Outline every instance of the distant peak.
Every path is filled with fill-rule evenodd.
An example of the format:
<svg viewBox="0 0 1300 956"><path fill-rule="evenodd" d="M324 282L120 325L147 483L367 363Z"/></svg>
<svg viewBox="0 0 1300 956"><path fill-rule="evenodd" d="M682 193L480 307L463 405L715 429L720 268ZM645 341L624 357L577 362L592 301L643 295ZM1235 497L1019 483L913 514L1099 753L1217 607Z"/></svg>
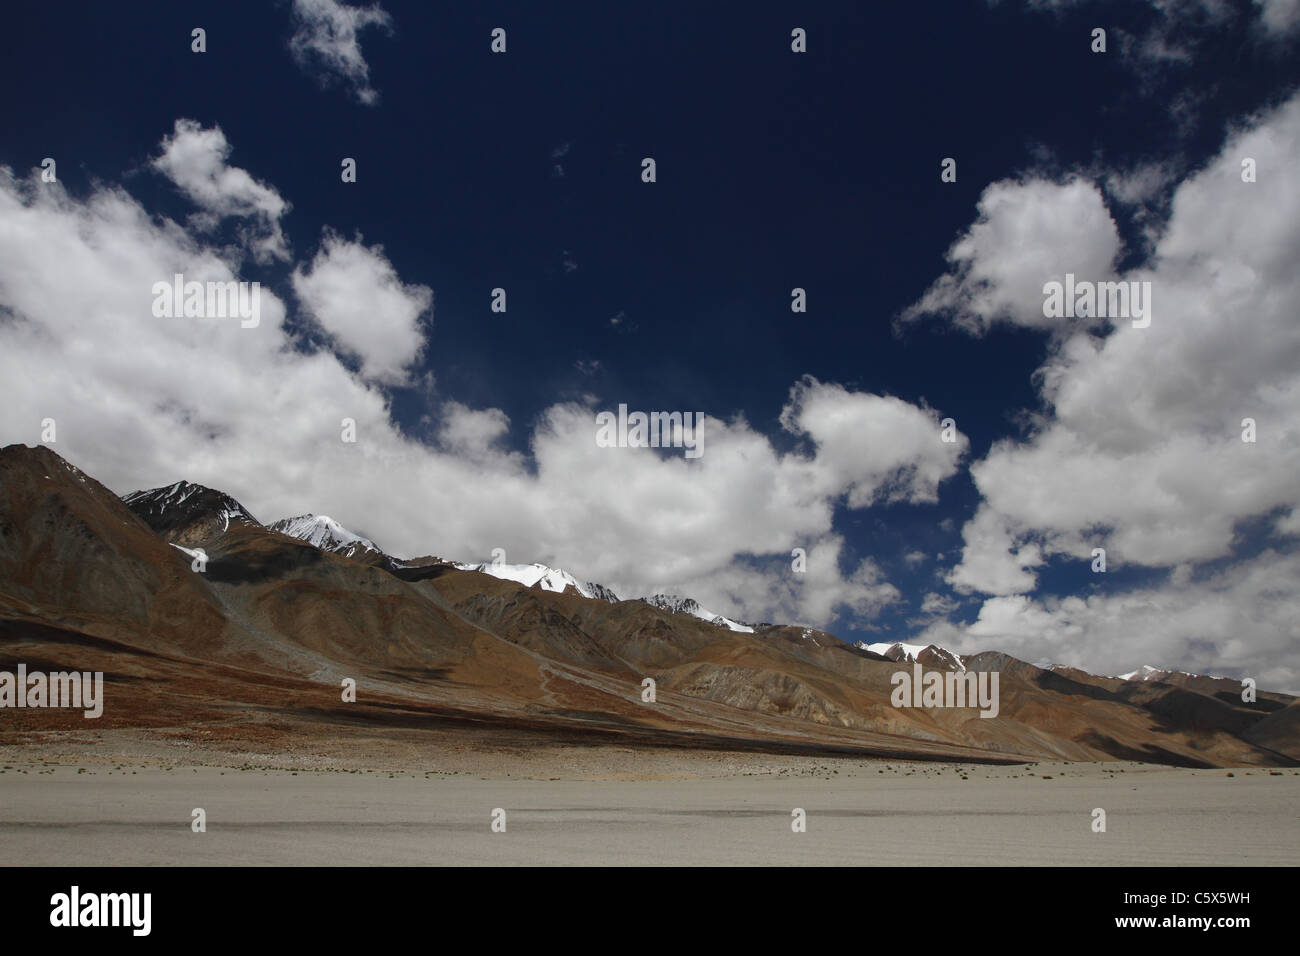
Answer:
<svg viewBox="0 0 1300 956"><path fill-rule="evenodd" d="M260 527L260 523L235 499L226 493L198 484L182 480L169 485L133 492L122 497L124 504L156 532L164 534L198 524L218 533L224 533L233 524L246 524Z"/></svg>
<svg viewBox="0 0 1300 956"><path fill-rule="evenodd" d="M381 549L369 539L351 531L330 516L307 513L294 517L281 519L268 526L271 530L305 542L323 550L351 557L363 552L383 553Z"/></svg>
<svg viewBox="0 0 1300 956"><path fill-rule="evenodd" d="M741 633L754 633L754 628L750 626L705 609L694 599L673 594L657 593L641 599L648 604L671 613L688 615Z"/></svg>
<svg viewBox="0 0 1300 956"><path fill-rule="evenodd" d="M966 670L965 662L961 655L935 644L915 644L900 642L884 642L870 643L859 641L854 645L858 648L898 662L913 663L938 663L956 667L962 671ZM921 660L923 654L929 660Z"/></svg>
<svg viewBox="0 0 1300 956"><path fill-rule="evenodd" d="M537 563L523 565L490 562L473 564L457 562L454 566L461 570L478 571L500 579L513 581L528 587L534 587L561 594L571 587L579 596L616 603L619 599L609 587L591 582L582 582L564 570Z"/></svg>
<svg viewBox="0 0 1300 956"><path fill-rule="evenodd" d="M1172 676L1198 677L1203 676L1182 671L1158 668L1151 665L1144 664L1137 670L1124 674L1116 675L1118 679L1128 681L1160 681Z"/></svg>

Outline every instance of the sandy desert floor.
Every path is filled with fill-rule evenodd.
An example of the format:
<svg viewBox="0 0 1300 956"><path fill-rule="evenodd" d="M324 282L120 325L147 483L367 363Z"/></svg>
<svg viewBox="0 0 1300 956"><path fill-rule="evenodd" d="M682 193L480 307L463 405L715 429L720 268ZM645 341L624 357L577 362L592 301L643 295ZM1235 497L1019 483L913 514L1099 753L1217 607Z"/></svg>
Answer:
<svg viewBox="0 0 1300 956"><path fill-rule="evenodd" d="M240 754L170 746L126 733L90 740L72 737L0 748L0 863L18 865L688 864L851 865L1293 865L1300 855L1300 770L1187 770L1132 763L1046 763L1006 766L836 759L569 746L416 754L393 743L362 755ZM191 831L192 810L206 811L207 832ZM1094 808L1106 810L1106 833L1092 832ZM806 812L806 833L791 830L794 807ZM505 810L506 832L492 832L493 811Z"/></svg>

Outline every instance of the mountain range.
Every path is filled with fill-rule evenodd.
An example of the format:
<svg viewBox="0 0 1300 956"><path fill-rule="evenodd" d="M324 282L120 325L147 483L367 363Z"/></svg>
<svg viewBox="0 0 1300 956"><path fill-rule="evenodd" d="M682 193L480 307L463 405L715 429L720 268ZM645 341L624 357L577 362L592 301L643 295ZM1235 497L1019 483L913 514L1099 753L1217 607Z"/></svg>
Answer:
<svg viewBox="0 0 1300 956"><path fill-rule="evenodd" d="M234 749L264 746L273 738L290 747L366 729L417 748L448 734L475 734L536 744L572 742L984 762L1134 759L1186 766L1293 766L1300 762L1300 703L1291 696L1259 690L1256 702L1242 702L1239 681L1148 669L1125 679L1027 663L995 651L961 656L935 645L846 643L815 627L737 622L703 609L691 598L662 595L621 601L610 589L544 565L466 564L434 557L400 560L327 516L307 514L263 525L233 497L186 481L120 497L45 446L0 449L0 668L103 670L106 707L95 728L147 728L183 739L225 740ZM891 676L914 662L935 671L998 671L1001 682L999 715L985 720L973 708L893 707ZM22 732L86 729L78 712L26 709L5 711L6 729ZM344 679L356 681L356 702L341 699Z"/></svg>

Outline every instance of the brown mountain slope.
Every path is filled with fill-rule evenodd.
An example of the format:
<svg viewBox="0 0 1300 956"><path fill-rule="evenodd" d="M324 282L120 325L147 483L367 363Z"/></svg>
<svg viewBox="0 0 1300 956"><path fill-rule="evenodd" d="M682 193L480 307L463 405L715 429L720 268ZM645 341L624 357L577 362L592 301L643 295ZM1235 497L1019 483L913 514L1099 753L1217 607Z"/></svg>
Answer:
<svg viewBox="0 0 1300 956"><path fill-rule="evenodd" d="M206 585L191 572L188 557L159 538L107 489L45 447L10 446L0 450L0 612L119 640L147 650L189 653L209 652L224 639L228 623Z"/></svg>
<svg viewBox="0 0 1300 956"><path fill-rule="evenodd" d="M795 628L765 628L754 634L738 633L630 600L616 605L517 585L474 572L449 570L426 582L465 616L506 638L616 675L653 676L659 687L758 714L790 716L822 726L972 746L991 752L1028 753L1083 760L1119 757L1204 766L1277 762L1281 757L1243 741L1234 732L1250 724L1243 718L1224 719L1221 702L1197 694L1192 707L1168 708L1135 706L1118 693L1087 685L999 654L979 655L971 669L1000 672L1000 715L987 719L968 709L895 708L891 704L892 676L905 666L853 648L821 632Z"/></svg>
<svg viewBox="0 0 1300 956"><path fill-rule="evenodd" d="M1281 753L1296 761L1300 761L1300 702L1295 702L1286 707L1276 711L1246 730L1241 736L1252 743Z"/></svg>
<svg viewBox="0 0 1300 956"><path fill-rule="evenodd" d="M344 734L356 726L434 728L464 724L530 729L544 735L682 745L979 760L1134 758L1196 766L1283 764L1296 725L1281 720L1248 738L1264 718L1190 687L1081 680L996 654L977 655L970 667L1000 673L1000 712L990 720L967 708L895 708L890 701L893 675L909 667L851 647L818 630L764 626L751 635L633 601L615 603L544 591L438 563L419 569L377 566L321 550L263 527L228 497L192 485L164 490L187 506L182 515L161 504L134 515L116 496L45 448L0 450L0 669L20 661L104 671L109 688L104 719L117 726L173 726L181 732L255 736L254 728L282 718L315 735ZM3 711L6 729L75 726L77 718L64 710ZM164 536L207 555L202 571ZM343 703L339 688L346 677L357 681L358 702ZM656 681L656 701L642 701L642 681Z"/></svg>
<svg viewBox="0 0 1300 956"><path fill-rule="evenodd" d="M106 489L46 449L13 446L0 451L0 668L103 670L106 680L105 726L177 726L211 734L207 721L236 722L250 736L255 724L280 715L315 721L314 734L346 733L349 726L431 727L455 721L655 743L896 754L910 751L905 741L842 737L809 738L801 722L778 715L756 721L732 708L665 694L656 708L641 705L638 686L621 677L571 666L505 640L460 617L435 591L350 559L325 553L250 522L209 521L201 515L164 531L183 535L188 547L205 550L206 566L195 572L190 555L166 543ZM84 727L80 713L52 709L4 710L4 730ZM343 677L357 680L359 703L340 701ZM981 755L957 747L936 749L937 756L981 759Z"/></svg>

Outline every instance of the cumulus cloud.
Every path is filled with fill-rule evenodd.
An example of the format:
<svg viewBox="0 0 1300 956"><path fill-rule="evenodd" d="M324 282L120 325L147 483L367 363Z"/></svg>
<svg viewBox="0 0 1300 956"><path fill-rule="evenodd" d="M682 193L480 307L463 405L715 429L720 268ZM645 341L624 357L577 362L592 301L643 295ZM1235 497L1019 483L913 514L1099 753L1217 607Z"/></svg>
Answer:
<svg viewBox="0 0 1300 956"><path fill-rule="evenodd" d="M1159 584L1120 593L1038 599L1025 595L995 596L984 601L976 621L965 628L944 621L932 625L922 636L964 653L995 649L1032 662L1057 663L1111 675L1129 672L1145 664L1168 667L1171 661L1188 672L1255 678L1260 686L1300 694L1300 651L1293 637L1300 628L1300 604L1295 601L1295 581L1300 579L1300 554L1269 551L1218 572L1193 578L1181 567Z"/></svg>
<svg viewBox="0 0 1300 956"><path fill-rule="evenodd" d="M924 597L921 604L921 610L924 614L947 615L958 609L961 602L949 596L929 591Z"/></svg>
<svg viewBox="0 0 1300 956"><path fill-rule="evenodd" d="M1103 337L1086 330L1056 336L1036 376L1043 406L1024 439L999 441L970 470L983 501L963 530L964 552L946 579L957 591L990 594L975 625L937 624L929 630L973 649L996 637L1012 655L1031 647L1058 661L1114 660L1113 668L1132 669L1132 646L1120 660L1120 641L1137 642L1148 663L1213 668L1213 657L1288 681L1300 672L1300 649L1294 642L1295 595L1274 568L1295 569L1293 554L1246 560L1239 556L1245 522L1262 521L1288 549L1300 499L1300 325L1295 321L1300 292L1300 185L1288 172L1300 147L1300 95L1231 132L1219 155L1175 188L1168 217L1147 265L1124 277L1153 283L1153 313L1150 328L1119 323ZM1093 547L1105 547L1110 571L1124 564L1173 569L1166 587L1052 603L1031 599L1039 568L1055 555L1090 562ZM1251 157L1270 178L1243 183L1241 161ZM992 243L982 253L990 261L1006 260L1017 246L1013 237L1005 250ZM1086 649L1069 658L1047 650L1068 640ZM1070 255L1076 240L1064 237L1052 259ZM1227 567L1215 577L1195 579L1196 568ZM1255 442L1243 441L1246 418L1255 422ZM1024 310L1041 299L1026 288ZM1258 581L1280 582L1272 591Z"/></svg>
<svg viewBox="0 0 1300 956"><path fill-rule="evenodd" d="M1014 534L1007 528L1008 520L982 504L976 514L962 529L963 545L962 560L947 577L948 583L962 593L978 591L995 594L1013 594L1032 590L1037 582L1032 569L1043 563L1041 549L1034 541L1017 545Z"/></svg>
<svg viewBox="0 0 1300 956"><path fill-rule="evenodd" d="M1273 34L1288 35L1300 30L1300 0L1253 0L1255 6L1261 8L1261 23L1264 29Z"/></svg>
<svg viewBox="0 0 1300 956"><path fill-rule="evenodd" d="M359 34L368 27L374 26L392 33L391 16L377 4L365 7L352 6L337 0L293 0L294 32L290 40L290 49L295 61L306 70L313 71L321 83L341 82L349 88L358 101L366 105L375 105L379 99L379 93L371 86L369 67L361 51Z"/></svg>
<svg viewBox="0 0 1300 956"><path fill-rule="evenodd" d="M780 419L787 431L807 435L813 444L820 467L815 477L824 493L843 487L848 489L848 506L861 509L877 501L936 502L939 482L954 474L970 440L958 433L952 443L942 441L940 415L890 396L851 392L841 386L807 376L794 386Z"/></svg>
<svg viewBox="0 0 1300 956"><path fill-rule="evenodd" d="M1300 328L1295 321L1295 303L1300 295L1300 185L1282 172L1300 147L1300 97L1230 137L1218 159L1179 186L1172 203L1172 214L1149 267L1134 275L1153 284L1153 319L1148 329L1119 325L1104 340L1081 332L1058 344L1039 373L1041 395L1052 415L1027 442L1000 442L971 471L988 509L976 521L991 527L997 514L1005 532L1035 531L1049 551L1076 554L1086 540L1129 562L1157 567L1229 556L1239 521L1300 505L1300 370ZM1266 184L1241 182L1242 156L1277 174ZM990 575L982 559L964 563L954 575L971 579ZM1256 420L1257 441L1242 441L1244 419ZM1005 594L1010 586L983 581L979 588Z"/></svg>
<svg viewBox="0 0 1300 956"><path fill-rule="evenodd" d="M232 217L250 221L242 234L258 261L289 259L288 247L279 222L291 207L274 188L259 182L245 170L227 164L232 149L220 127L205 129L195 120L177 119L171 135L163 139L161 153L152 161L153 168L167 177L203 211L192 219L193 226L205 231L213 230L223 220Z"/></svg>
<svg viewBox="0 0 1300 956"><path fill-rule="evenodd" d="M952 269L935 282L920 300L901 314L904 324L930 314L944 314L960 329L980 335L999 322L1039 329L1053 329L1072 324L1099 322L1095 319L1066 319L1045 317L1043 286L1051 280L1062 281L1067 272L1092 282L1108 281L1121 248L1118 230L1096 185L1077 177L1061 184L1037 178L1001 181L988 186L979 200L977 221L948 250L947 259Z"/></svg>
<svg viewBox="0 0 1300 956"><path fill-rule="evenodd" d="M426 341L420 319L432 306L433 292L427 286L403 284L380 246L367 247L359 240L350 242L326 230L321 247L308 269L297 268L292 275L293 289L306 310L345 352L359 357L363 377L383 384L405 384L408 380L407 368L419 358Z"/></svg>
<svg viewBox="0 0 1300 956"><path fill-rule="evenodd" d="M1177 172L1173 163L1165 161L1153 161L1139 164L1128 171L1108 171L1099 176L1105 183L1107 193L1119 203L1136 206L1150 203L1158 199L1177 182Z"/></svg>
<svg viewBox="0 0 1300 956"><path fill-rule="evenodd" d="M1279 518L1275 525L1275 530L1282 535L1300 537L1300 509L1293 509L1287 514Z"/></svg>
<svg viewBox="0 0 1300 956"><path fill-rule="evenodd" d="M438 436L439 445L448 452L473 460L483 460L495 455L506 460L514 460L516 468L522 464L522 456L511 454L503 450L509 429L509 418L502 410L493 408L476 410L454 400L445 402L442 407Z"/></svg>
<svg viewBox="0 0 1300 956"><path fill-rule="evenodd" d="M759 567L734 563L700 583L698 600L715 613L733 612L752 621L791 623L825 627L839 615L851 615L863 620L874 618L885 608L901 600L900 590L885 579L879 566L872 558L863 558L846 574L843 566L844 539L833 532L806 543L804 571L792 572L792 559L782 558Z"/></svg>

